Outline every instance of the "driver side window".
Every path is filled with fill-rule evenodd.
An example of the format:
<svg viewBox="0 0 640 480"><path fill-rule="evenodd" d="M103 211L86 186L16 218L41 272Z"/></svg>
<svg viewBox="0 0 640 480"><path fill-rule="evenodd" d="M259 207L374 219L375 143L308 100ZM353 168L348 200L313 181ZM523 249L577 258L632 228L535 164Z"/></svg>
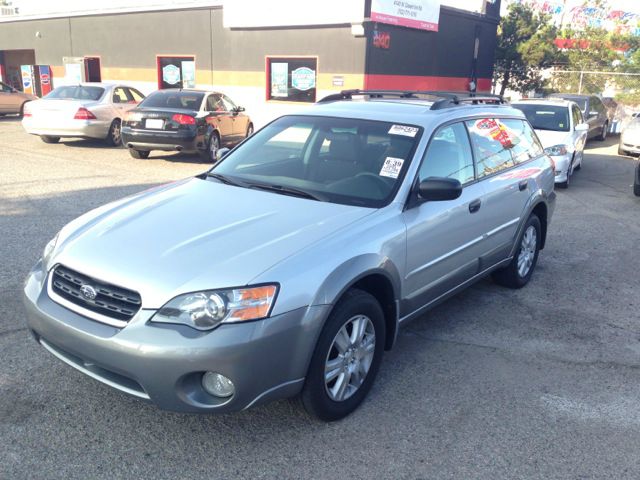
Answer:
<svg viewBox="0 0 640 480"><path fill-rule="evenodd" d="M472 153L466 129L462 123L456 123L439 129L432 138L419 171L419 180L423 181L429 177L444 177L456 179L462 184L470 182L475 179Z"/></svg>

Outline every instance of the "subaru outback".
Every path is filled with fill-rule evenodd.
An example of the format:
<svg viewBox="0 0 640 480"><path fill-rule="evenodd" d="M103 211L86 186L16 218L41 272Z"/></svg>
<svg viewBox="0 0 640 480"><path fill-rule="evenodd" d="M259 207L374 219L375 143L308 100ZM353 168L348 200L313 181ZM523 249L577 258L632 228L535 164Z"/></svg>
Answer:
<svg viewBox="0 0 640 480"><path fill-rule="evenodd" d="M24 292L28 326L40 345L65 363L102 382L168 410L188 412L224 412L241 410L279 398L296 397L309 413L329 422L345 416L357 408L372 387L385 350L393 348L400 326L489 274L501 285L519 289L530 281L546 237L555 202L553 165L522 112L507 105L499 96L475 96L437 92L347 91L329 96L300 114L279 117L220 158L208 172L149 190L92 210L63 227L47 246L26 280Z"/></svg>

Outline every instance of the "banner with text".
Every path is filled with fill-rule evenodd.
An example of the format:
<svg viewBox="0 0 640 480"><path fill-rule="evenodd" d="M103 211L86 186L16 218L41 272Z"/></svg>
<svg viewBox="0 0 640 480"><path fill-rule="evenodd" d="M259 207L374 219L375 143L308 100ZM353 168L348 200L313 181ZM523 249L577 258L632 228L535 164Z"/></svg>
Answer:
<svg viewBox="0 0 640 480"><path fill-rule="evenodd" d="M371 20L377 22L432 31L438 31L438 27L440 8L440 0L372 0L371 15Z"/></svg>

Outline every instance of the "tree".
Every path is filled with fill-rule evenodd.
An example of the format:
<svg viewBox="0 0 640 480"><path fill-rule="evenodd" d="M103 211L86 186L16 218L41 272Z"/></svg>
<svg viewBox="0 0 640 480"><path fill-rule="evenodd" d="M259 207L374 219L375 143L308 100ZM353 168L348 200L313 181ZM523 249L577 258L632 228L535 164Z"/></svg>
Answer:
<svg viewBox="0 0 640 480"><path fill-rule="evenodd" d="M527 5L519 3L513 3L509 6L507 15L502 18L498 31L498 43L496 51L496 82L501 85L500 92L503 96L508 88L524 93L533 89L541 88L544 82L541 75L541 71L559 59L560 54L554 42L557 35L557 29L548 16L537 12Z"/></svg>

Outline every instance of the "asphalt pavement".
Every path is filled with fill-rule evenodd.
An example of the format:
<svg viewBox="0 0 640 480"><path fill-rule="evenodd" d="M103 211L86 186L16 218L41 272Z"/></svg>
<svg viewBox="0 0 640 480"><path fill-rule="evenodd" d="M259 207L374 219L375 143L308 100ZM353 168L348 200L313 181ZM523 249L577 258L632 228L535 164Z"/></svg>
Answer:
<svg viewBox="0 0 640 480"><path fill-rule="evenodd" d="M63 224L91 208L158 184L196 174L208 167L196 157L157 154L146 160L133 160L126 151L79 139L49 146L23 132L17 119L0 118L0 454L0 479L336 479L638 479L640 472L640 202L632 193L634 159L615 156L615 141L589 143L582 170L576 173L568 190L559 190L556 212L532 282L521 291L506 290L486 279L401 329L395 350L387 353L374 388L361 408L343 421L327 424L310 419L288 400L234 414L220 416L167 413L103 385L61 363L34 341L26 329L21 296L22 281L47 242Z"/></svg>

